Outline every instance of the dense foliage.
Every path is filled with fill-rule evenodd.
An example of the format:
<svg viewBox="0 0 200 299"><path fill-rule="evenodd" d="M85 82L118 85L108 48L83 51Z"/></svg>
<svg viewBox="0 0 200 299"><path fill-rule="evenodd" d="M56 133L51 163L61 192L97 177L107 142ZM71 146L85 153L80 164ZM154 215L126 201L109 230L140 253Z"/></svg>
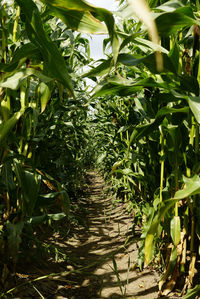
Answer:
<svg viewBox="0 0 200 299"><path fill-rule="evenodd" d="M40 1L23 0L1 4L0 19L0 37L1 49L0 80L1 122L0 128L1 160L0 250L4 258L3 265L11 260L16 264L21 241L27 230L34 230L34 225L51 219L56 221L69 214L70 206L70 198L74 197L81 183L81 177L95 153L96 162L119 199L123 199L127 204L128 210L135 210L135 223L142 225L141 243L138 262L140 267L147 266L154 258L163 262L164 274L159 284L160 292L165 295L172 291L180 275L184 293L195 284L195 267L199 258L200 220L199 198L200 188L199 139L200 105L199 89L200 79L199 63L200 9L199 1L175 0L147 0L154 17L145 5L140 3L145 19L133 5L133 1L121 1L121 8L116 14L116 25L113 15L105 9L93 7L83 1L44 0ZM74 30L86 33L109 33L109 37L104 42L105 48L112 47L112 53L107 54L107 58L97 62L90 62L88 40L79 34L75 34ZM89 97L83 78L89 78L98 83ZM156 24L160 38L160 42L153 37L151 24ZM80 78L80 68L89 64L91 69ZM199 291L198 285L184 298L193 298ZM56 202L62 208L58 213L49 213ZM143 23L147 26L152 42L148 38L146 28Z"/></svg>

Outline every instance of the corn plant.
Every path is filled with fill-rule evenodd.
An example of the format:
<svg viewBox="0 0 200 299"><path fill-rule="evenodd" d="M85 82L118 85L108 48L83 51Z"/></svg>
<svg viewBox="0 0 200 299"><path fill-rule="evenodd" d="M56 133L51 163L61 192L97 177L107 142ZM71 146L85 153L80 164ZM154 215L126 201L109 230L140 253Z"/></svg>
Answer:
<svg viewBox="0 0 200 299"><path fill-rule="evenodd" d="M114 192L127 203L129 210L134 209L139 223L142 227L141 242L138 262L140 267L147 266L156 258L164 261L162 266L164 273L159 284L160 293L166 295L174 289L177 277L181 276L182 294L189 290L186 299L200 291L198 285L191 291L194 281L199 249L200 221L198 202L199 198L199 135L200 109L199 86L200 82L199 61L199 38L200 34L199 1L176 0L122 1L117 15L116 24L112 13L104 9L93 6L84 1L58 0L16 0L6 3L2 1L0 13L0 41L1 45L0 82L0 104L1 110L0 139L1 183L0 248L4 258L4 264L10 259L6 254L8 247L12 259L15 263L24 231L33 225L49 219L57 220L69 214L70 202L69 197L76 197L76 192L89 160L94 154L97 163ZM103 45L112 49L105 59L95 62L90 60L88 41L79 34L73 34L74 30L84 33L109 34ZM83 78L89 78L98 83L90 98ZM51 208L56 202L62 210L55 214L51 214ZM80 77L80 68L89 64L90 70ZM187 266L187 257L190 261Z"/></svg>
<svg viewBox="0 0 200 299"><path fill-rule="evenodd" d="M148 40L146 32L137 18L145 22L131 1L123 1L124 5L120 12L121 19L118 25L120 37L120 49L116 68L110 68L112 54L96 68L85 74L91 78L95 76L101 81L94 91L93 97L99 99L100 105L97 111L96 121L101 118L104 134L98 132L97 137L102 147L97 150L99 157L98 161L102 169L108 173L108 179L112 182L114 190L120 192L130 207L139 207L143 201L142 215L143 227L139 257L139 266L148 265L156 255L162 255L164 259L164 273L159 285L161 295L166 295L172 291L175 286L178 275L182 278L183 293L192 287L195 273L195 266L199 248L199 214L198 210L199 152L199 21L199 1L148 1L150 7L154 13L154 20L161 40L159 44ZM185 276L186 266L186 253L190 251L189 273ZM163 54L159 67L155 51ZM151 26L146 24L149 31Z"/></svg>
<svg viewBox="0 0 200 299"><path fill-rule="evenodd" d="M113 15L107 11L90 6L83 1L78 4L67 1L64 8L61 1L55 5L54 1L46 1L19 0L7 2L3 1L0 5L0 101L1 122L0 127L0 161L1 165L0 180L1 187L0 238L0 249L2 256L3 267L11 261L16 264L20 247L23 239L28 238L25 242L30 249L34 227L43 222L56 221L70 214L70 199L74 198L81 185L86 166L91 160L89 140L90 136L87 123L88 107L88 97L85 83L78 73L81 67L87 65L90 59L89 54L88 40L79 34L74 35L73 30L88 33L109 33L116 53L113 61L116 61L118 39L115 31ZM106 25L99 21L104 20ZM97 14L95 18L92 14Z"/></svg>

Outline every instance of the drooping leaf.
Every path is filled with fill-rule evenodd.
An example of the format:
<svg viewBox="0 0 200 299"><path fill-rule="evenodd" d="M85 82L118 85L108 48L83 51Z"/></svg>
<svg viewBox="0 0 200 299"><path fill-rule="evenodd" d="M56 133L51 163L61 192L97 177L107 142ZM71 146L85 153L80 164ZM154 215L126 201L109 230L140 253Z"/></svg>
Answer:
<svg viewBox="0 0 200 299"><path fill-rule="evenodd" d="M174 196L174 199L177 200L183 199L193 195L198 194L200 193L200 179L198 175L196 175L191 178L189 178L183 177L185 185L184 189L182 190L177 191Z"/></svg>
<svg viewBox="0 0 200 299"><path fill-rule="evenodd" d="M50 9L68 25L73 29L88 33L107 33L108 30L111 40L112 47L113 53L114 64L116 64L119 51L119 42L118 37L116 33L115 26L115 21L112 13L105 9L94 6L89 4L83 0L74 1L70 0L62 1L64 0L42 0ZM105 27L97 20L104 21L108 29L105 31ZM72 19L69 21L70 17Z"/></svg>
<svg viewBox="0 0 200 299"><path fill-rule="evenodd" d="M163 47L158 44L155 43L146 39L139 37L138 34L133 34L127 37L127 35L124 39L124 40L120 46L120 50L122 50L125 46L131 42L135 45L142 46L143 52L145 52L144 49L145 46L146 48L146 52L149 52L150 49L154 51L158 51L164 53L168 55L169 53L169 51Z"/></svg>
<svg viewBox="0 0 200 299"><path fill-rule="evenodd" d="M0 87L14 89L12 90L17 90L20 86L22 83L24 79L30 76L35 76L44 82L49 82L53 79L49 77L48 77L41 72L37 70L30 68L25 68L27 69L23 69L19 70L13 74L10 75L5 77L4 78L0 83Z"/></svg>
<svg viewBox="0 0 200 299"><path fill-rule="evenodd" d="M93 67L90 71L85 73L83 76L84 79L86 77L91 78L97 76L101 76L106 74L108 73L110 68L111 68L110 63L111 65L111 59L107 59L109 60L100 60L102 61L97 67Z"/></svg>
<svg viewBox="0 0 200 299"><path fill-rule="evenodd" d="M29 38L34 45L38 48L42 55L44 60L44 71L46 75L56 79L69 89L73 97L74 95L70 77L68 73L67 67L63 58L55 44L51 40L45 31L43 27L42 22L39 11L35 3L31 0L15 0L21 8L25 16L26 20L26 30Z"/></svg>
<svg viewBox="0 0 200 299"><path fill-rule="evenodd" d="M161 83L156 82L153 78L148 78L137 81L128 80L123 78L120 78L117 76L107 79L108 84L103 84L103 86L100 84L95 87L93 96L96 97L104 95L115 95L126 96L132 94L137 91L142 89L145 87L153 87L168 88L168 85L164 82L159 82Z"/></svg>
<svg viewBox="0 0 200 299"><path fill-rule="evenodd" d="M120 62L125 65L129 66L133 66L142 63L153 73L158 73L158 71L156 65L155 55L153 54L147 55L143 57L139 57L139 58L132 56L134 55L124 53L119 55L118 62ZM163 58L163 67L162 72L171 72L176 73L176 70L170 58L167 54L164 53L162 54Z"/></svg>
<svg viewBox="0 0 200 299"><path fill-rule="evenodd" d="M77 11L75 10L52 6L53 5L48 5L48 6L55 16L59 17L68 27L74 30L76 30L83 33L92 34L106 34L109 32L108 31L105 25L97 19L88 11Z"/></svg>
<svg viewBox="0 0 200 299"><path fill-rule="evenodd" d="M1 63L0 64L0 71L5 72L12 72L19 68L26 60L36 56L36 57L40 56L40 52L36 46L32 43L27 43L16 49L16 50L13 54L13 56L11 61L9 64Z"/></svg>
<svg viewBox="0 0 200 299"><path fill-rule="evenodd" d="M180 108L176 108L164 107L165 108L161 108L158 112L157 111L156 118L163 116L165 116L169 114L178 113L184 113L188 114L189 110L189 108L187 107Z"/></svg>
<svg viewBox="0 0 200 299"><path fill-rule="evenodd" d="M189 6L185 6L177 9L175 11L166 13L162 13L155 19L158 30L159 33L163 36L168 36L174 33L178 33L176 32L184 27L188 27L191 26L195 24L200 26L200 21L195 18L191 8Z"/></svg>
<svg viewBox="0 0 200 299"><path fill-rule="evenodd" d="M157 129L162 122L164 117L160 117L156 119L151 123L144 125L140 125L135 128L131 135L130 140L130 145L135 142L141 138L150 134L156 129Z"/></svg>

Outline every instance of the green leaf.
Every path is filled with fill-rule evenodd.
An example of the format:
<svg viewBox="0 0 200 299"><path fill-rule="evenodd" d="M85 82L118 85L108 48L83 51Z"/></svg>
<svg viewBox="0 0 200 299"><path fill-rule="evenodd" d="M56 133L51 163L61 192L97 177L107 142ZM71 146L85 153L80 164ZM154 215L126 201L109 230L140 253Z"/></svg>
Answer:
<svg viewBox="0 0 200 299"><path fill-rule="evenodd" d="M23 115L24 111L22 110L19 111L13 114L13 116L5 122L0 125L0 144L2 144L5 140L10 132L14 127L22 115Z"/></svg>
<svg viewBox="0 0 200 299"><path fill-rule="evenodd" d="M33 43L28 43L26 44L25 44L16 49L16 50L13 54L13 56L11 62L8 64L0 63L0 71L5 72L12 72L19 68L27 59L27 58L31 59L29 58L40 56L40 52L37 48Z"/></svg>
<svg viewBox="0 0 200 299"><path fill-rule="evenodd" d="M161 220L164 219L165 215L169 209L173 207L177 201L177 199L171 199L163 202L158 206L158 210L155 213L155 215L153 219L146 235L145 243L145 247L147 251L145 255L146 259L146 266L149 263L153 254L153 247L154 237L157 232L160 225Z"/></svg>
<svg viewBox="0 0 200 299"><path fill-rule="evenodd" d="M107 59L109 60L99 60L103 62L96 67L93 67L90 71L84 74L83 73L83 78L87 77L90 78L94 77L95 76L102 76L108 73L111 68L111 59Z"/></svg>
<svg viewBox="0 0 200 299"><path fill-rule="evenodd" d="M178 8L179 8L183 6L181 2L178 0L171 0L169 1L168 1L164 3L159 6L156 7L156 10L160 10L166 12L172 12L176 10Z"/></svg>
<svg viewBox="0 0 200 299"><path fill-rule="evenodd" d="M4 162L4 166L3 177L2 177L8 191L9 196L10 200L16 204L17 200L16 184L15 184L13 176L12 167L11 162L8 160Z"/></svg>
<svg viewBox="0 0 200 299"><path fill-rule="evenodd" d="M107 33L102 23L97 20L104 21L107 27L111 40L112 48L113 52L114 64L116 64L119 51L119 41L116 33L115 26L115 21L112 13L105 9L93 6L82 0L75 1L71 0L41 0L50 7L50 9L68 25L73 29L88 33L103 33Z"/></svg>
<svg viewBox="0 0 200 299"><path fill-rule="evenodd" d="M197 285L192 289L190 289L186 292L188 293L182 298L185 299L193 299L197 297L195 296L198 296L200 292L200 284L198 285Z"/></svg>
<svg viewBox="0 0 200 299"><path fill-rule="evenodd" d="M41 176L24 170L18 161L15 158L14 163L15 171L17 179L21 188L22 195L23 197L23 201L22 205L24 216L32 216L38 197L39 190L40 188Z"/></svg>
<svg viewBox="0 0 200 299"><path fill-rule="evenodd" d="M56 221L63 219L65 216L66 218L66 214L64 213L59 213L55 214L47 214L48 219L50 219Z"/></svg>
<svg viewBox="0 0 200 299"><path fill-rule="evenodd" d="M179 243L181 239L181 230L180 217L176 216L174 216L170 223L170 228L171 236L175 247L176 246L179 244Z"/></svg>
<svg viewBox="0 0 200 299"><path fill-rule="evenodd" d="M156 129L157 129L162 122L164 117L162 116L154 120L152 123L144 125L138 125L134 130L131 135L130 140L130 145L135 142L142 138L142 137L146 136L150 134Z"/></svg>
<svg viewBox="0 0 200 299"><path fill-rule="evenodd" d="M185 182L185 186L183 190L180 190L175 193L174 198L176 200L178 200L186 198L193 195L198 194L200 193L200 179L198 175L196 175L191 178L187 178L183 176L184 182Z"/></svg>
<svg viewBox="0 0 200 299"><path fill-rule="evenodd" d="M47 105L47 104L51 97L51 91L49 86L43 82L41 82L39 86L40 97L41 107L41 113L43 113Z"/></svg>
<svg viewBox="0 0 200 299"><path fill-rule="evenodd" d="M41 72L31 68L25 68L27 69L22 69L16 72L15 73L5 77L4 78L0 83L0 87L14 89L12 90L17 90L20 86L25 78L29 77L30 76L35 76L44 82L49 82L53 79L49 77L48 77Z"/></svg>
<svg viewBox="0 0 200 299"><path fill-rule="evenodd" d="M188 96L188 100L189 106L194 115L196 120L197 120L198 123L200 123L200 97L198 97Z"/></svg>
<svg viewBox="0 0 200 299"><path fill-rule="evenodd" d="M63 58L55 44L51 40L50 38L44 30L43 25L42 27L42 22L39 11L35 3L31 0L16 0L17 3L21 8L26 18L26 30L29 38L34 45L38 48L42 55L44 60L44 71L47 76L54 78L61 82L65 86L69 89L73 97L75 97L72 86L70 77L68 73L67 67Z"/></svg>
<svg viewBox="0 0 200 299"><path fill-rule="evenodd" d="M176 41L173 47L170 51L169 56L176 70L176 73L178 73L179 67L179 61L180 51L179 46Z"/></svg>
<svg viewBox="0 0 200 299"><path fill-rule="evenodd" d="M25 218L24 223L26 224L33 225L37 225L41 223L42 223L48 219L47 215L40 215L42 216L27 217Z"/></svg>
<svg viewBox="0 0 200 299"><path fill-rule="evenodd" d="M154 43L159 45L159 37L156 25L154 20L152 16L150 8L148 4L149 3L144 0L128 0L128 2L130 9L134 13L135 13L139 20L143 22L147 28L148 34L150 38ZM156 60L156 67L159 73L163 68L163 61L161 53L157 51L155 56Z"/></svg>
<svg viewBox="0 0 200 299"><path fill-rule="evenodd" d="M118 61L119 62L125 65L130 66L134 66L138 64L143 63L151 72L155 73L159 73L157 69L156 64L155 56L156 55L152 54L142 57L134 57L133 55L126 53L122 53L124 54L119 54ZM170 58L167 54L164 53L162 54L163 58L163 68L162 73L171 72L176 73L176 70Z"/></svg>
<svg viewBox="0 0 200 299"><path fill-rule="evenodd" d="M51 5L47 5L53 13L53 14L59 18L70 28L74 30L76 30L83 33L92 34L107 34L108 32L106 26L97 19L88 11L82 11L70 10L65 8L55 7Z"/></svg>
<svg viewBox="0 0 200 299"><path fill-rule="evenodd" d="M200 26L200 21L196 19L195 18L193 14L192 10L188 5L187 7L183 7L179 8L172 12L160 14L156 19L156 23L159 33L163 36L168 36L174 33L178 33L176 32L184 27L189 27L195 24Z"/></svg>
<svg viewBox="0 0 200 299"><path fill-rule="evenodd" d="M167 116L165 115L176 113L184 113L188 114L189 112L189 108L187 107L180 108L176 108L164 107L165 108L161 108L158 112L157 111L156 118L163 116Z"/></svg>
<svg viewBox="0 0 200 299"><path fill-rule="evenodd" d="M125 161L123 160L119 161L118 161L113 164L112 168L112 172L116 171L116 169Z"/></svg>
<svg viewBox="0 0 200 299"><path fill-rule="evenodd" d="M131 94L136 91L141 90L145 87L150 87L167 88L168 90L168 86L165 82L157 83L152 77L136 81L129 80L115 76L111 78L107 79L108 84L101 85L97 85L94 91L93 97L98 97L104 95L115 95L126 96Z"/></svg>

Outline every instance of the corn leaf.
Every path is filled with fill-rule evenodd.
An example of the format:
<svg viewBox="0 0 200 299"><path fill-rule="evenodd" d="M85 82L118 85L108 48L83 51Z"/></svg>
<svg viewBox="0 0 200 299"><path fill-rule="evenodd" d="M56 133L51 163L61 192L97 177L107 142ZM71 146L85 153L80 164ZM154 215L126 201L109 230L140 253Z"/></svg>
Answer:
<svg viewBox="0 0 200 299"><path fill-rule="evenodd" d="M24 216L32 216L38 196L39 191L40 187L41 177L40 175L36 175L33 173L24 170L19 162L15 159L14 162L15 171L17 179L21 188L21 190L23 198L23 203L22 205Z"/></svg>
<svg viewBox="0 0 200 299"><path fill-rule="evenodd" d="M181 7L176 9L175 11L166 13L162 13L155 19L156 23L159 33L163 36L168 36L174 33L178 33L176 32L184 27L188 27L191 26L195 24L200 26L200 21L195 18L191 8L188 6L184 6L186 7Z"/></svg>
<svg viewBox="0 0 200 299"><path fill-rule="evenodd" d="M5 122L0 125L0 144L4 141L10 132L14 127L24 112L25 111L21 110L13 114L13 116Z"/></svg>
<svg viewBox="0 0 200 299"><path fill-rule="evenodd" d="M188 96L188 100L189 106L194 115L196 120L197 120L198 123L200 123L200 97Z"/></svg>
<svg viewBox="0 0 200 299"><path fill-rule="evenodd" d="M74 98L75 97L72 86L70 77L68 73L67 67L63 58L55 44L51 40L45 31L42 25L42 22L39 11L35 3L31 0L15 0L21 8L26 18L26 30L29 38L34 45L38 48L42 55L44 60L44 71L46 75L56 79L61 82L64 86L68 88Z"/></svg>
<svg viewBox="0 0 200 299"><path fill-rule="evenodd" d="M41 72L37 70L30 68L25 68L27 69L22 69L8 76L5 76L3 80L0 83L0 87L7 88L9 88L13 90L17 90L20 86L24 80L26 78L30 76L34 76L40 79L41 81L45 82L49 82L53 79L49 77L48 77Z"/></svg>
<svg viewBox="0 0 200 299"><path fill-rule="evenodd" d="M93 6L89 4L82 0L75 1L69 0L64 1L62 0L40 0L44 3L52 10L57 17L61 18L64 23L65 23L71 28L75 30L87 33L100 34L105 33L103 34L109 33L111 40L112 47L113 53L114 64L116 64L119 51L119 41L116 33L115 26L115 22L112 13L105 9ZM104 21L107 27L107 31L103 24L98 21Z"/></svg>
<svg viewBox="0 0 200 299"><path fill-rule="evenodd" d="M139 20L143 22L147 28L148 33L153 43L160 45L159 44L159 39L158 32L149 7L146 1L144 0L128 0L129 5L133 12L134 13L136 14L139 19ZM163 62L161 53L157 51L156 54L156 61L157 69L159 72L162 71L163 67Z"/></svg>
<svg viewBox="0 0 200 299"><path fill-rule="evenodd" d="M13 56L11 62L8 64L0 63L0 71L5 72L12 72L16 70L18 68L25 62L27 58L32 58L32 57L40 55L40 52L36 46L32 43L27 43L16 49L16 50L13 54Z"/></svg>
<svg viewBox="0 0 200 299"><path fill-rule="evenodd" d="M183 199L193 195L198 194L200 193L200 179L198 175L196 175L191 178L187 178L183 176L183 179L185 184L185 188L182 190L177 191L174 196L174 199L177 200Z"/></svg>
<svg viewBox="0 0 200 299"><path fill-rule="evenodd" d="M184 299L192 299L196 298L197 294L198 296L200 292L200 284L198 285L196 285L193 289L189 289L187 293L183 298Z"/></svg>

